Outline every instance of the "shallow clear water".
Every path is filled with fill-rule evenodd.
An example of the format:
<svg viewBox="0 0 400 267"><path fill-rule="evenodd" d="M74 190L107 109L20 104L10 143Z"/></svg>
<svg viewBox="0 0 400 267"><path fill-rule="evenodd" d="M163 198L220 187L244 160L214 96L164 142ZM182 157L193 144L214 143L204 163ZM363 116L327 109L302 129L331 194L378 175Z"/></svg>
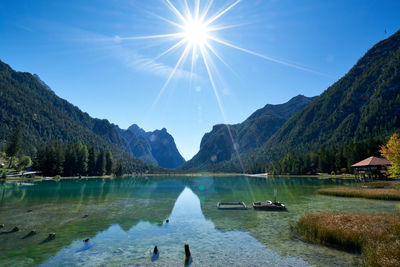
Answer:
<svg viewBox="0 0 400 267"><path fill-rule="evenodd" d="M399 202L341 198L315 195L318 188L348 184L346 180L307 178L201 177L193 178L171 177L134 177L121 179L93 179L5 183L0 183L0 224L5 224L0 235L0 265L53 266L144 266L184 266L184 244L189 243L192 255L190 265L209 266L347 266L359 263L359 255L344 252L303 242L292 237L289 228L303 213L327 210L366 212L400 212ZM243 201L248 204L273 198L274 187L278 189L278 199L288 207L289 212L268 212L249 210L217 210L217 201ZM50 232L57 234L54 240L44 242ZM160 252L158 256L152 256L152 249L156 244ZM14 226L19 226L20 232L8 233ZM25 237L33 228L37 231L37 235ZM82 242L86 238L91 238L88 243Z"/></svg>

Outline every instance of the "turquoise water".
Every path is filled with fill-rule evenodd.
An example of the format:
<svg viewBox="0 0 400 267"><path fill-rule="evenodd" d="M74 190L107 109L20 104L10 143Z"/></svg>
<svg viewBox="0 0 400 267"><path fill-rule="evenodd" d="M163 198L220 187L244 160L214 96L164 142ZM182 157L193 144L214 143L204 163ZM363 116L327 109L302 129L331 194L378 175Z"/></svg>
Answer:
<svg viewBox="0 0 400 267"><path fill-rule="evenodd" d="M169 177L132 177L121 179L93 179L4 183L0 183L0 224L5 224L0 235L0 265L5 266L159 266L184 266L184 244L189 243L192 256L189 265L194 266L348 266L359 262L359 255L344 252L303 242L291 236L290 227L303 213L327 210L367 212L399 212L399 202L341 198L315 195L318 188L347 185L350 181L310 178L199 177L195 178ZM286 204L289 212L268 212L249 210L217 210L217 201L243 201L248 204L273 198L274 187L278 189L278 199ZM54 232L57 237L45 243L47 235ZM160 252L158 256L152 256L152 250L156 244ZM8 233L14 226L19 226L20 232ZM37 235L25 237L33 228L37 231ZM89 237L89 243L82 242Z"/></svg>

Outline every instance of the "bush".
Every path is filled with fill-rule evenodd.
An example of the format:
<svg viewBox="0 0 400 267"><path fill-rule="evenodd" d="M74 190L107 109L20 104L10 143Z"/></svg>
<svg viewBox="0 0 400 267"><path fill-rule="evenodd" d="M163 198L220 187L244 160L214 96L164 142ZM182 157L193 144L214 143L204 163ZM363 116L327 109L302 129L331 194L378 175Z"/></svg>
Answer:
<svg viewBox="0 0 400 267"><path fill-rule="evenodd" d="M18 163L18 170L22 170L31 166L32 165L32 161L30 157L28 156L25 156L21 157L21 158Z"/></svg>

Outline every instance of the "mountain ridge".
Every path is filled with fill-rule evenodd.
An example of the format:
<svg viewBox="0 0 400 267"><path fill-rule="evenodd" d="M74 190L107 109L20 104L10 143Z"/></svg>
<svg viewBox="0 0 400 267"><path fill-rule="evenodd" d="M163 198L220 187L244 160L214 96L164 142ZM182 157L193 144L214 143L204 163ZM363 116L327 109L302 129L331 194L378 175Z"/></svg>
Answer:
<svg viewBox="0 0 400 267"><path fill-rule="evenodd" d="M246 155L246 170L251 169L256 172L264 171L276 172L276 166L281 166L281 172L299 173L299 165L308 165L302 170L313 173L320 172L330 172L351 171L351 164L371 155L379 155L379 144L383 144L392 133L400 131L400 30L395 34L377 43L366 52L345 75L329 87L309 105L291 118L261 147ZM241 160L235 158L236 163Z"/></svg>
<svg viewBox="0 0 400 267"><path fill-rule="evenodd" d="M52 140L57 140L65 142L77 141L100 148L104 148L111 151L116 159L122 163L124 169L127 173L155 171L159 169L139 160L130 154L128 145L120 136L115 128L115 125L104 119L93 118L66 100L59 97L36 75L26 72L19 72L15 71L7 64L0 60L0 96L2 100L0 104L0 145L4 145L12 130L21 125L23 129L23 138L22 153L33 156L35 155L39 147Z"/></svg>
<svg viewBox="0 0 400 267"><path fill-rule="evenodd" d="M320 139L318 145L331 145L345 142L349 139L360 140L375 136L389 134L395 129L400 127L400 121L395 114L400 114L400 30L390 37L379 42L366 52L349 71L346 75L325 90L314 102L285 123L280 130L273 135L264 148L269 149L275 146L286 152L298 143L307 146L316 138Z"/></svg>
<svg viewBox="0 0 400 267"><path fill-rule="evenodd" d="M149 132L145 131L137 125L133 124L125 130L120 129L118 130L122 137L124 137L130 147L132 154L145 162L165 168L173 169L183 164L185 161L179 152L177 148L173 137L167 132L166 128L162 128L161 130L156 130Z"/></svg>
<svg viewBox="0 0 400 267"><path fill-rule="evenodd" d="M379 42L367 51L345 75L329 87L309 104L286 121L260 146L253 147L239 154L228 153L229 157L217 162L206 164L199 163L190 165L192 160L182 166L191 169L204 169L214 171L254 172L264 172L275 164L281 164L281 160L285 159L284 164L297 165L304 160L309 161L310 157L315 159L312 164L316 165L319 156L323 156L325 161L324 167L309 166L312 172L328 170L337 171L343 169L349 170L350 160L362 160L358 158L366 153L376 154L379 148L370 146L384 142L392 133L400 130L400 31L398 31L388 38ZM337 157L339 162L335 168L327 166ZM210 132L216 131L222 127L218 126ZM344 158L344 154L352 156L348 159ZM253 116L257 118L257 110ZM314 150L315 154L308 154ZM224 142L229 143L226 137ZM363 150L362 154L358 149ZM236 131L232 131L234 136ZM205 138L210 138L209 134Z"/></svg>
<svg viewBox="0 0 400 267"><path fill-rule="evenodd" d="M228 161L236 154L241 154L256 148L264 144L269 137L282 126L284 122L294 114L313 101L316 97L308 97L299 95L292 98L285 103L274 105L268 104L252 113L247 119L240 123L231 125L219 124L213 126L212 130L204 135L201 141L199 152L189 161L184 164L180 169L188 170L195 169L200 169L207 170L214 167L214 165L224 161ZM231 141L231 133L235 142Z"/></svg>

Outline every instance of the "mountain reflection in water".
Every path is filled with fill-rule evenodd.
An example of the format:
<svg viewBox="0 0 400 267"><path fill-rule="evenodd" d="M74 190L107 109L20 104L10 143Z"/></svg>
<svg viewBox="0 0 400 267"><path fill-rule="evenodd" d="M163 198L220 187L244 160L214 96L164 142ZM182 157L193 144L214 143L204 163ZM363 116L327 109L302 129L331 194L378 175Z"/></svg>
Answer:
<svg viewBox="0 0 400 267"><path fill-rule="evenodd" d="M3 231L10 231L15 225L21 229L17 232L0 235L0 265L11 266L35 266L40 264L44 266L99 265L115 266L126 265L184 265L184 244L188 242L193 257L192 265L200 264L204 266L247 265L259 266L274 265L295 265L340 266L353 264L360 259L359 255L307 243L291 238L290 226L304 213L328 210L343 212L383 212L394 213L399 211L398 202L330 197L315 194L316 190L327 187L349 185L351 181L340 179L319 179L310 177L274 178L250 178L245 176L225 177L133 177L109 179L72 179L33 181L28 183L14 182L0 182L0 223L6 225ZM215 204L219 201L244 201L248 206L251 202L272 199L274 188L278 189L278 200L286 204L289 211L284 213L247 210L218 210ZM50 233L56 233L56 239L43 243ZM153 257L152 252L156 244L160 252L158 257ZM24 238L33 228L37 231L36 235ZM89 243L81 241L88 238Z"/></svg>
<svg viewBox="0 0 400 267"><path fill-rule="evenodd" d="M223 232L216 230L213 223L205 218L202 212L199 198L190 188L185 187L177 199L169 218L169 223L165 222L160 226L143 221L134 226L126 232L118 225L112 225L106 230L97 234L91 241L91 249L84 249L87 244L82 244L81 240L74 241L71 245L63 249L53 257L44 262L41 266L72 265L99 265L103 263L120 265L121 264L137 264L144 265L148 264L164 266L184 264L184 244L189 243L192 255L193 264L204 266L240 265L245 266L264 266L268 265L283 266L308 266L307 262L299 258L293 257L282 257L265 247L248 233L243 231L231 231ZM159 257L155 260L151 251L156 244L159 250Z"/></svg>

